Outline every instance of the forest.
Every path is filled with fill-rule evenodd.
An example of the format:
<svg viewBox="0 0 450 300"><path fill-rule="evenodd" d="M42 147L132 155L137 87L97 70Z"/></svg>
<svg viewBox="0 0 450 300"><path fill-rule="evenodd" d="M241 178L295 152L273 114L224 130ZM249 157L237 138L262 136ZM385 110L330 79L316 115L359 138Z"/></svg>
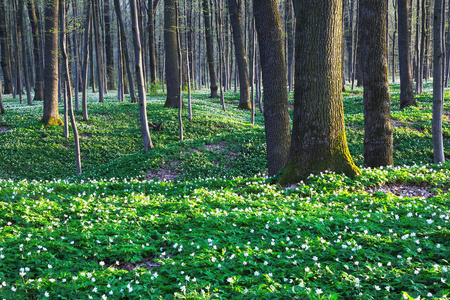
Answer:
<svg viewBox="0 0 450 300"><path fill-rule="evenodd" d="M448 299L450 295L450 112L448 83L450 71L450 1L440 0L11 0L0 1L0 299Z"/></svg>

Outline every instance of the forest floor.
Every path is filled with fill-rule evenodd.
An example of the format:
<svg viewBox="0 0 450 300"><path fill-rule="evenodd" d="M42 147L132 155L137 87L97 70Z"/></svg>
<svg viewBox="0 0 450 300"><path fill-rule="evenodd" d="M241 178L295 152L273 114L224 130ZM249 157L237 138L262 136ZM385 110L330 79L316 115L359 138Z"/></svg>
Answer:
<svg viewBox="0 0 450 300"><path fill-rule="evenodd" d="M276 179L267 177L262 113L257 110L256 125L250 125L250 112L237 109L238 94L226 93L227 111L223 112L217 100L209 99L205 91L193 94L193 121L187 121L187 111L183 112L185 141L178 141L177 110L163 108L164 95L148 95L148 122L163 122L163 131L150 131L155 149L144 154L139 129L138 104L116 102L116 95L111 91L100 105L97 94L89 94L89 122L82 122L80 111L76 111L81 147L83 174L76 177L73 138L65 139L62 127L44 127L39 121L42 114L41 102L28 107L8 95L4 96L6 114L0 116L0 299L7 299L384 299L416 298L427 299L443 299L450 296L450 229L450 164L433 165L431 132L432 100L431 83L417 99L419 106L399 111L399 86L395 84L391 86L394 133L394 167L362 170L362 174L352 180L342 175L326 173L311 175L306 181L288 187L275 186ZM344 92L346 132L351 154L360 167L363 161L363 136L362 89ZM448 117L444 125L444 143L446 158L450 158L450 128ZM449 117L450 105L445 103L445 113Z"/></svg>

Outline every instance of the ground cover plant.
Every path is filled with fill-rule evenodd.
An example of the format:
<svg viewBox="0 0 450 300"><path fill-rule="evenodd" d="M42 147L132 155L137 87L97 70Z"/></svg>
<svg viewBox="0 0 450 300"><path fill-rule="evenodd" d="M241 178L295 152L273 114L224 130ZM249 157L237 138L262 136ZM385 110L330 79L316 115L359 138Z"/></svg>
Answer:
<svg viewBox="0 0 450 300"><path fill-rule="evenodd" d="M78 113L84 172L80 178L75 176L72 140L64 139L61 128L45 128L38 122L41 112L40 106L27 107L6 96L7 113L0 118L0 280L0 299L380 299L399 299L403 298L443 299L450 295L450 231L450 164L432 165L431 122L432 93L428 90L418 99L419 107L398 111L398 85L392 85L395 168L363 169L363 174L352 180L342 175L327 173L312 175L304 182L287 188L274 185L275 179L265 177L265 150L262 117L258 112L256 125L249 125L249 112L236 109L238 95L227 94L227 112L222 112L219 103L200 93L194 95L194 120L185 123L185 142L177 141L176 111L163 108L163 96L150 97L148 108L150 122L163 122L163 131L151 133L156 149L144 154L141 145L136 104L116 102L114 94L109 94L104 104L97 104L96 95L90 95L90 123L83 123ZM347 132L350 150L358 165L362 165L362 90L353 90L344 95ZM447 121L444 126L446 150L450 133Z"/></svg>

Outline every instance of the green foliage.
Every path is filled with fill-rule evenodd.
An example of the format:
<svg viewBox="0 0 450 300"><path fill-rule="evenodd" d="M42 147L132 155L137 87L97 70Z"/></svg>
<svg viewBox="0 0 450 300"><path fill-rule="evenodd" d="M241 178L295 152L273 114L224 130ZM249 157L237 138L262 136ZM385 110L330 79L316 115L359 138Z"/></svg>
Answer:
<svg viewBox="0 0 450 300"><path fill-rule="evenodd" d="M73 141L64 139L61 127L46 127L38 121L41 114L41 106L26 107L6 96L7 114L1 117L0 126L8 131L0 133L0 242L0 299L7 299L215 299L399 299L403 298L442 299L449 295L450 219L450 164L432 165L430 153L430 93L419 99L420 107L398 111L398 94L393 92L393 105L395 156L396 167L363 170L353 180L343 175L327 173L318 174L297 185L286 188L273 185L272 179L264 177L266 161L262 115L258 113L255 127L248 124L250 117L247 111L238 110L235 94L228 95L227 113L223 113L217 100L208 99L205 94L193 94L194 120L185 124L185 142L177 141L177 111L163 108L164 96L150 97L148 106L149 122L163 122L163 131L151 133L156 149L146 153L141 150L137 104L114 102L114 95L107 95L105 104L98 104L92 94L89 103L90 123L83 122L78 111L77 118L81 139L84 173L82 177L75 177ZM362 164L363 119L359 93L350 91L344 100L346 113L347 137L355 161ZM416 191L424 189L428 195L390 193L387 187ZM174 181L168 181L167 172L173 176ZM144 176L154 179L144 182Z"/></svg>

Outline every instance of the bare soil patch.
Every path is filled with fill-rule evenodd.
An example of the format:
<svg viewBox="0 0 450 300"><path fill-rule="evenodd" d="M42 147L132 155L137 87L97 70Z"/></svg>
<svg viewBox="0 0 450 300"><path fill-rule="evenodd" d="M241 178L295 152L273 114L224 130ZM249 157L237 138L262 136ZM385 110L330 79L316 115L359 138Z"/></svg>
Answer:
<svg viewBox="0 0 450 300"><path fill-rule="evenodd" d="M170 182L175 180L181 173L175 170L174 170L176 166L180 164L180 162L176 161L166 164L164 166L157 170L152 170L147 172L146 175L146 181L155 180L153 179L157 178L162 181L165 181Z"/></svg>
<svg viewBox="0 0 450 300"><path fill-rule="evenodd" d="M9 131L9 128L6 126L0 126L0 133L3 133Z"/></svg>
<svg viewBox="0 0 450 300"><path fill-rule="evenodd" d="M435 187L427 186L419 186L403 184L388 184L377 187L373 187L366 190L366 192L370 193L374 193L378 191L386 193L391 193L396 195L410 198L411 197L423 197L427 199L432 197L436 195L437 192L431 191Z"/></svg>
<svg viewBox="0 0 450 300"><path fill-rule="evenodd" d="M134 263L132 262L117 261L113 262L109 261L105 261L105 266L113 268L118 270L122 270L131 271L142 267L148 270L158 267L162 264L154 260L158 257L155 256L153 257L149 257L142 260Z"/></svg>
<svg viewBox="0 0 450 300"><path fill-rule="evenodd" d="M84 138L88 139L92 138L92 137L86 134L80 134L80 136L79 134L80 138Z"/></svg>

